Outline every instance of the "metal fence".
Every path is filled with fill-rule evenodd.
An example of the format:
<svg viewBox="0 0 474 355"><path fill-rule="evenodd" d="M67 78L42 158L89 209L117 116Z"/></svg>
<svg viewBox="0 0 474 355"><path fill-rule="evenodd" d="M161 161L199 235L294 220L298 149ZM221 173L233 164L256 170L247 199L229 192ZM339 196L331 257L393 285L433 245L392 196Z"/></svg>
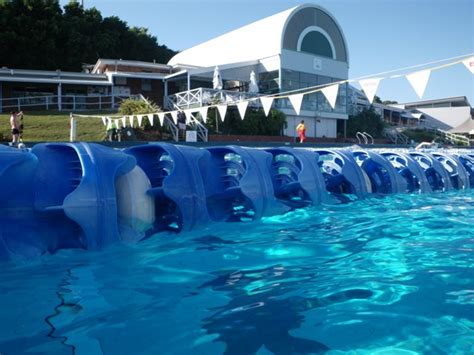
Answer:
<svg viewBox="0 0 474 355"><path fill-rule="evenodd" d="M65 110L69 111L73 110L78 111L115 109L124 99L137 96L135 95L126 96L108 95L91 95L87 96L83 95L63 95L59 96L55 95L49 96L30 96L0 99L0 112L30 110L56 110L61 111Z"/></svg>

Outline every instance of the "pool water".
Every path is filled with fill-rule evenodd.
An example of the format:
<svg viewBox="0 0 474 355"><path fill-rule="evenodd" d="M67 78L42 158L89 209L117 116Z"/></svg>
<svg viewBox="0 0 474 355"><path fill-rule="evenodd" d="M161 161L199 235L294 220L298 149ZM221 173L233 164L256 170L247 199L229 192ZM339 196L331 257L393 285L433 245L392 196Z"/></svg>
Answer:
<svg viewBox="0 0 474 355"><path fill-rule="evenodd" d="M342 354L473 354L474 347L474 191L421 195L399 195L353 202L345 205L313 207L247 224L216 224L192 233L160 234L132 246L118 246L99 252L68 250L30 262L2 264L0 276L0 354L13 354L296 354L315 353Z"/></svg>

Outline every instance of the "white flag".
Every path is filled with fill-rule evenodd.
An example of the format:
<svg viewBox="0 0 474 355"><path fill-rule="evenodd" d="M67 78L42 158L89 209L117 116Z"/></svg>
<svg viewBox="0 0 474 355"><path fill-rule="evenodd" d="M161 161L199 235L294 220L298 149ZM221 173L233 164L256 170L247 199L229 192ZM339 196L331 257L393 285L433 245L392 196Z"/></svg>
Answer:
<svg viewBox="0 0 474 355"><path fill-rule="evenodd" d="M120 119L122 120L122 124L124 128L127 126L127 122L126 124L127 120L127 118L128 117L124 116Z"/></svg>
<svg viewBox="0 0 474 355"><path fill-rule="evenodd" d="M217 105L217 108L220 115L222 121L224 122L227 110L227 105Z"/></svg>
<svg viewBox="0 0 474 355"><path fill-rule="evenodd" d="M151 126L155 125L154 124L154 114L151 114L147 116L147 117L149 121Z"/></svg>
<svg viewBox="0 0 474 355"><path fill-rule="evenodd" d="M160 120L160 125L163 126L164 124L165 113L161 112L158 113L159 122Z"/></svg>
<svg viewBox="0 0 474 355"><path fill-rule="evenodd" d="M117 129L120 127L119 124L119 119L114 119L115 125Z"/></svg>
<svg viewBox="0 0 474 355"><path fill-rule="evenodd" d="M112 121L110 117L106 117L107 125L107 130L111 129L112 127Z"/></svg>
<svg viewBox="0 0 474 355"><path fill-rule="evenodd" d="M131 126L133 129L134 121L134 117L135 116L131 115L129 116L128 116L130 124L130 128Z"/></svg>
<svg viewBox="0 0 474 355"><path fill-rule="evenodd" d="M260 99L262 106L264 110L265 116L268 117L268 115L271 109L274 98L272 97L260 97Z"/></svg>
<svg viewBox="0 0 474 355"><path fill-rule="evenodd" d="M359 83L365 94L370 103L372 104L374 98L378 88L381 79L379 78L370 78L372 79L368 79L360 80Z"/></svg>
<svg viewBox="0 0 474 355"><path fill-rule="evenodd" d="M101 117L104 127L105 126L107 126L107 118L104 116Z"/></svg>
<svg viewBox="0 0 474 355"><path fill-rule="evenodd" d="M142 124L143 115L137 115L137 119L138 125L140 128Z"/></svg>
<svg viewBox="0 0 474 355"><path fill-rule="evenodd" d="M406 75L407 80L408 80L419 97L420 99L422 98L429 79L431 70L427 69L428 70L425 70Z"/></svg>
<svg viewBox="0 0 474 355"><path fill-rule="evenodd" d="M468 58L463 61L463 63L466 67L473 75L474 73L474 56L469 58Z"/></svg>
<svg viewBox="0 0 474 355"><path fill-rule="evenodd" d="M192 114L194 110L192 109L187 109L189 110L184 110L184 111L186 118L186 124L187 124L191 123L193 119Z"/></svg>
<svg viewBox="0 0 474 355"><path fill-rule="evenodd" d="M324 88L321 90L327 100L333 109L335 108L338 93L339 85L340 84L335 84Z"/></svg>
<svg viewBox="0 0 474 355"><path fill-rule="evenodd" d="M294 94L296 95L291 95L288 97L297 115L299 115L300 114L301 106L304 95L305 94Z"/></svg>
<svg viewBox="0 0 474 355"><path fill-rule="evenodd" d="M204 106L205 107L201 107L199 110L200 115L204 122L207 122L208 106Z"/></svg>
<svg viewBox="0 0 474 355"><path fill-rule="evenodd" d="M178 115L177 111L174 111L170 112L171 115L175 125L177 125L177 115Z"/></svg>
<svg viewBox="0 0 474 355"><path fill-rule="evenodd" d="M249 103L248 101L242 101L238 103L237 106L240 116L242 120L245 118L245 114Z"/></svg>

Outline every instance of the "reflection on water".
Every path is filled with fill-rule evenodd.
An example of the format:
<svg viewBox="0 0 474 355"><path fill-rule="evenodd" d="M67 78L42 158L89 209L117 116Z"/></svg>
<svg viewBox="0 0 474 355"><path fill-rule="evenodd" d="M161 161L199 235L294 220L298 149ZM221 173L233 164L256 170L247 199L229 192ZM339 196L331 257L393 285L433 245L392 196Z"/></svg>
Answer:
<svg viewBox="0 0 474 355"><path fill-rule="evenodd" d="M200 354L303 354L307 353L358 354L472 353L474 341L474 231L474 192L409 196L395 196L383 199L373 199L344 205L309 208L250 224L217 224L192 233L176 235L157 235L133 246L118 246L99 253L76 251L66 251L25 264L3 264L0 278L0 354L32 353L41 354L119 354L141 353Z"/></svg>

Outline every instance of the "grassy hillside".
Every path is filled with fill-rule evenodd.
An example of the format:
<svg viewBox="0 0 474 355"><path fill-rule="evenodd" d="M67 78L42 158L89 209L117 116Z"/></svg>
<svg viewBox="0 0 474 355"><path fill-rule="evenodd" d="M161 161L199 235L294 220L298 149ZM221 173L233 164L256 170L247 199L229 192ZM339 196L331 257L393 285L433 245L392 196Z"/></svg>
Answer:
<svg viewBox="0 0 474 355"><path fill-rule="evenodd" d="M23 137L24 142L39 141L69 141L70 120L68 112L58 112L50 111L48 112L25 112L23 122L24 124ZM77 141L102 141L105 137L105 128L100 118L83 118L77 120ZM0 114L0 141L11 141L11 131L9 122L10 114ZM111 112L88 112L89 115L96 114L111 114Z"/></svg>

